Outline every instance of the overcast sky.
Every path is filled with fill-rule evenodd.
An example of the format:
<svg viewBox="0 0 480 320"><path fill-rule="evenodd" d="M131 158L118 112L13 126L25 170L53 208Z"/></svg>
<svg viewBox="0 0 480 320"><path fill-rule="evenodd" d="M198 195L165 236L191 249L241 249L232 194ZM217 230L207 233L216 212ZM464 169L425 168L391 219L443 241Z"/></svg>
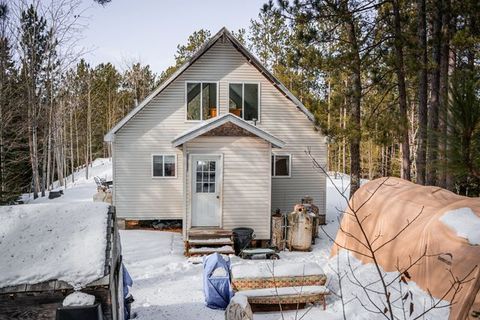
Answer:
<svg viewBox="0 0 480 320"><path fill-rule="evenodd" d="M224 26L231 30L237 30L241 28L248 28L251 19L255 19L266 0L174 0L113 0L105 6L98 5L91 0L83 0L88 8L85 13L89 18L85 22L89 27L83 32L83 38L79 44L90 51L85 55L85 59L93 65L103 62L111 62L121 68L125 68L125 62L138 61L151 66L152 70L158 74L173 63L177 44L185 42L191 33L202 28L210 30L214 34Z"/></svg>

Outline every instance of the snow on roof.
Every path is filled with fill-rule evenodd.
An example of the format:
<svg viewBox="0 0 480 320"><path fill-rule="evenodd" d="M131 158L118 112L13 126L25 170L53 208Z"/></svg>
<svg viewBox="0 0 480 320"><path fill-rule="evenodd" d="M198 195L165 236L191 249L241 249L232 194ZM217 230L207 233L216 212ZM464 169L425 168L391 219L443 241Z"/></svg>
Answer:
<svg viewBox="0 0 480 320"><path fill-rule="evenodd" d="M476 215L474 211L471 208L465 207L446 212L440 219L441 223L442 222L454 231L457 235L459 237L465 238L470 244L475 245L480 245L480 217Z"/></svg>
<svg viewBox="0 0 480 320"><path fill-rule="evenodd" d="M32 204L0 207L0 256L2 260L0 264L0 288L24 284L34 284L52 280L58 280L65 281L76 289L80 289L90 283L103 277L104 271L107 241L108 203L96 203L78 202L71 203Z"/></svg>

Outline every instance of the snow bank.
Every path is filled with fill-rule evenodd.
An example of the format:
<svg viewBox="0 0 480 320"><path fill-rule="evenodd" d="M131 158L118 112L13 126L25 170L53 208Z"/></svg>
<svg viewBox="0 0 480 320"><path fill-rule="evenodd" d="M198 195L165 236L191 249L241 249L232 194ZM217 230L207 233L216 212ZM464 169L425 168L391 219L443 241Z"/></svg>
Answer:
<svg viewBox="0 0 480 320"><path fill-rule="evenodd" d="M12 286L22 284L34 284L50 280L62 280L79 289L103 276L105 260L107 219L108 205L104 203L94 203L79 202L75 203L58 203L8 206L0 207L0 256L2 260L0 267L0 287Z"/></svg>
<svg viewBox="0 0 480 320"><path fill-rule="evenodd" d="M466 207L446 212L439 220L456 232L457 236L467 239L470 244L475 245L480 245L480 218L475 214L471 208Z"/></svg>
<svg viewBox="0 0 480 320"><path fill-rule="evenodd" d="M95 302L95 296L81 292L77 291L75 291L64 298L63 302L63 306L89 306L94 304Z"/></svg>
<svg viewBox="0 0 480 320"><path fill-rule="evenodd" d="M385 298L382 294L376 294L375 292L383 292L383 288L379 280L378 274L374 264L364 264L342 248L338 255L331 258L329 264L331 268L329 289L335 292L336 297L342 295L345 303L345 312L348 319L356 319L375 320L386 319L383 313L368 312L367 309L378 311L375 306L380 307L382 312ZM408 314L411 302L413 305L413 314L407 319L414 319L425 311L432 307L435 303L439 302L438 307L425 314L425 318L432 319L448 319L450 313L449 302L431 298L429 294L421 289L415 282L411 281L406 284L400 281L394 279L399 275L398 272L386 272L382 269L386 283L393 282L389 288L395 319L404 319L404 311ZM342 303L340 299L337 299L332 306L327 304L327 308L331 312L341 312L342 308ZM339 274L342 278L342 288L341 293L338 279ZM368 288L369 296L368 298L364 290L361 286ZM410 292L408 297L404 296Z"/></svg>

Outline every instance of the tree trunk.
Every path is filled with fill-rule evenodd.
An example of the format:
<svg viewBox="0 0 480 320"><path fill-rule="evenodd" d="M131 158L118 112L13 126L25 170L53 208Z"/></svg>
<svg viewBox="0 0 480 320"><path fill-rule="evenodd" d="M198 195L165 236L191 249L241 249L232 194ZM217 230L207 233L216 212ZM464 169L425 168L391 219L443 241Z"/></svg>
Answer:
<svg viewBox="0 0 480 320"><path fill-rule="evenodd" d="M439 140L440 172L438 185L443 188L447 187L448 164L447 149L447 131L448 121L449 79L450 41L450 0L444 0L445 6L442 17L442 37L440 69L440 84L439 103L440 107L439 128L439 132L440 136Z"/></svg>
<svg viewBox="0 0 480 320"><path fill-rule="evenodd" d="M393 0L394 23L395 37L394 45L396 54L395 55L395 64L396 68L397 84L399 95L399 103L401 134L402 159L401 166L401 177L406 180L411 180L410 142L409 139L409 126L407 104L407 97L405 79L404 57L403 46L399 0Z"/></svg>
<svg viewBox="0 0 480 320"><path fill-rule="evenodd" d="M70 164L71 168L72 184L75 182L75 174L74 155L74 149L73 130L73 110L72 106L70 106L69 119L69 127L70 139L69 144L70 150Z"/></svg>
<svg viewBox="0 0 480 320"><path fill-rule="evenodd" d="M433 62L431 80L431 95L428 122L428 146L427 161L429 165L428 169L427 180L427 185L436 185L438 181L437 176L438 162L438 131L439 127L440 91L440 74L441 52L441 40L442 18L442 0L435 0L435 10L433 22L433 29L432 62Z"/></svg>
<svg viewBox="0 0 480 320"><path fill-rule="evenodd" d="M360 187L361 169L361 157L360 153L361 133L361 98L362 94L361 71L361 63L354 19L352 14L349 14L349 18L347 23L348 37L351 46L351 50L353 58L351 70L352 86L350 113L351 128L350 151L350 174L351 178L350 193L351 198L356 191Z"/></svg>
<svg viewBox="0 0 480 320"><path fill-rule="evenodd" d="M426 0L417 0L418 19L417 24L417 33L419 53L420 57L418 73L418 143L416 160L417 184L426 185L426 165L427 143L427 126L428 118L427 99L428 87L427 68L428 62L427 43L426 20Z"/></svg>

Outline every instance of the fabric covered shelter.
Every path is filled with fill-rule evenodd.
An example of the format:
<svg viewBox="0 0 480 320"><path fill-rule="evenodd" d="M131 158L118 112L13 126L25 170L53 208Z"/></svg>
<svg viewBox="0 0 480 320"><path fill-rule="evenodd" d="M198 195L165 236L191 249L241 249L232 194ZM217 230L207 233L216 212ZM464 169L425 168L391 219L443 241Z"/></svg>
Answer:
<svg viewBox="0 0 480 320"><path fill-rule="evenodd" d="M381 178L367 183L360 188L350 200L350 207L356 211L360 221L364 218L363 227L371 242L380 235L373 245L374 249L386 244L377 251L378 262L385 271L397 271L397 262L402 269L408 266L411 260L419 258L426 251L429 257L423 257L420 262L408 270L411 280L426 292L430 292L436 298L454 302L451 307L449 319L468 319L472 312L480 310L480 247L477 243L479 230L472 232L472 225L480 223L480 199L460 196L441 188L421 186L398 178ZM341 222L342 229L337 234L336 243L340 246L350 249L352 254L364 263L372 263L371 259L360 254L367 254L368 250L353 237L364 240L364 238L351 209L347 208ZM473 271L468 278L472 280L464 284L460 292L453 299L453 291L444 296L451 286L451 274L461 279ZM412 222L399 236L395 237L408 222ZM339 247L333 246L332 255L338 253ZM470 216L467 220L461 212L469 212ZM449 215L450 222L446 222L445 215ZM457 226L452 228L452 223ZM466 231L470 228L470 234ZM393 241L387 242L394 237Z"/></svg>

